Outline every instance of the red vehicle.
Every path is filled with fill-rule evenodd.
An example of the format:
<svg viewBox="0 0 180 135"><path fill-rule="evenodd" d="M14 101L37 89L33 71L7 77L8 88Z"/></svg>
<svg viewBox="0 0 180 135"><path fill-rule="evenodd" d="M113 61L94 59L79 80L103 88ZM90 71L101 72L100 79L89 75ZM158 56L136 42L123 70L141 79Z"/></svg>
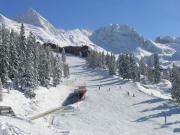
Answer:
<svg viewBox="0 0 180 135"><path fill-rule="evenodd" d="M79 98L79 101L83 100L85 97L85 95L87 91L86 86L79 86L77 90L76 88L74 91L74 93L77 93Z"/></svg>
<svg viewBox="0 0 180 135"><path fill-rule="evenodd" d="M67 105L75 103L80 101L84 99L85 97L85 95L87 91L85 84L84 86L80 86L76 89L75 89L73 93L70 93L66 100L64 101L62 105L64 106L68 106Z"/></svg>

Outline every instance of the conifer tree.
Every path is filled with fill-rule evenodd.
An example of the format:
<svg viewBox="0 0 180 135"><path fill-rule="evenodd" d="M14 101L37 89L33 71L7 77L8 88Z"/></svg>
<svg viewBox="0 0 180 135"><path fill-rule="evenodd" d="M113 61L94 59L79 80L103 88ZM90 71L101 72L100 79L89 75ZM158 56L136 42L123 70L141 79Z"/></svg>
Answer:
<svg viewBox="0 0 180 135"><path fill-rule="evenodd" d="M104 50L101 54L101 67L105 68L106 62L106 58L105 57Z"/></svg>
<svg viewBox="0 0 180 135"><path fill-rule="evenodd" d="M141 58L141 59L139 63L139 69L140 67L139 71L140 69L140 74L145 75L147 75L146 70L146 66L144 62L144 58Z"/></svg>
<svg viewBox="0 0 180 135"><path fill-rule="evenodd" d="M159 83L161 79L161 73L159 59L158 54L154 54L154 81L155 83Z"/></svg>
<svg viewBox="0 0 180 135"><path fill-rule="evenodd" d="M106 59L106 65L108 66L110 62L110 56L108 52L105 59Z"/></svg>
<svg viewBox="0 0 180 135"><path fill-rule="evenodd" d="M50 80L50 67L49 63L50 64L48 59L48 55L46 49L47 51L47 46L45 49L42 45L40 49L39 65L38 68L39 66L39 79L41 86L43 86L48 87Z"/></svg>
<svg viewBox="0 0 180 135"><path fill-rule="evenodd" d="M171 74L171 81L172 85L171 94L173 99L175 99L179 104L180 102L180 68L176 67L178 66L173 65L173 68Z"/></svg>
<svg viewBox="0 0 180 135"><path fill-rule="evenodd" d="M1 28L1 32L0 34L1 38L0 45L0 76L2 83L3 84L7 83L8 77L9 61L9 31L6 29L4 23Z"/></svg>
<svg viewBox="0 0 180 135"><path fill-rule="evenodd" d="M130 59L128 54L127 53L122 57L124 57L123 62L123 77L122 75L123 79L130 79Z"/></svg>
<svg viewBox="0 0 180 135"><path fill-rule="evenodd" d="M135 80L137 76L136 77L136 72L139 72L136 70L138 70L135 59L134 55L130 54L129 57L129 71L128 75L129 73L128 78Z"/></svg>
<svg viewBox="0 0 180 135"><path fill-rule="evenodd" d="M70 75L69 69L69 65L67 64L63 64L63 69L64 77L68 78Z"/></svg>
<svg viewBox="0 0 180 135"><path fill-rule="evenodd" d="M123 76L124 68L123 64L124 62L124 55L120 54L118 57L117 64L118 72L119 76Z"/></svg>
<svg viewBox="0 0 180 135"><path fill-rule="evenodd" d="M64 47L62 50L62 60L65 64L66 60L66 55Z"/></svg>
<svg viewBox="0 0 180 135"><path fill-rule="evenodd" d="M0 80L0 103L3 99L3 89L1 79Z"/></svg>
<svg viewBox="0 0 180 135"><path fill-rule="evenodd" d="M16 75L17 75L18 63L18 59L17 44L17 35L12 29L10 35L10 40L9 55L9 72L8 74L10 75L8 75L11 80L14 80Z"/></svg>
<svg viewBox="0 0 180 135"><path fill-rule="evenodd" d="M25 29L23 24L22 23L20 33L18 39L18 50L19 58L18 56L19 61L18 64L19 62L18 67L18 75L16 77L16 83L18 84L18 88L22 91L24 91L26 87L26 72L25 68L27 58L26 60L27 44L27 43L25 35Z"/></svg>
<svg viewBox="0 0 180 135"><path fill-rule="evenodd" d="M108 68L110 76L111 75L115 75L116 71L116 62L115 57L111 52L110 60L108 64Z"/></svg>
<svg viewBox="0 0 180 135"><path fill-rule="evenodd" d="M88 62L89 67L94 68L96 68L96 52L95 51L91 51L87 59L87 64Z"/></svg>
<svg viewBox="0 0 180 135"><path fill-rule="evenodd" d="M38 43L35 41L35 44L33 46L33 61L34 67L33 65L34 69L34 80L35 86L38 86L39 84L39 67L40 63L39 65L40 59L40 45L41 47L40 43ZM33 39L33 43L34 41L35 39ZM35 38L34 35L33 38Z"/></svg>
<svg viewBox="0 0 180 135"><path fill-rule="evenodd" d="M25 68L25 74L24 79L25 83L24 81L26 88L27 86L28 90L31 90L35 88L36 85L35 78L36 80L34 72L35 71L34 68L34 59L33 61L34 55L34 44L36 43L35 40L35 39L32 33L30 31L30 33L27 39L27 48L26 53Z"/></svg>
<svg viewBox="0 0 180 135"><path fill-rule="evenodd" d="M59 84L61 80L62 76L62 63L60 58L59 55L56 55L53 62L53 85L55 86Z"/></svg>

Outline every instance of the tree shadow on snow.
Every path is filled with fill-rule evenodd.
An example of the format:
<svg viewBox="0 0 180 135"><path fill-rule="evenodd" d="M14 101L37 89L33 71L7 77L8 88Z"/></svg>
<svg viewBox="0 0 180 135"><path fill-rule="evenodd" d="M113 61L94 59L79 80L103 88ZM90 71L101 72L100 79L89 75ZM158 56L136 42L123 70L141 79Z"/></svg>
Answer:
<svg viewBox="0 0 180 135"><path fill-rule="evenodd" d="M127 82L128 82L128 80L124 81L118 80L120 79L116 79L110 82L105 82L99 84L92 85L88 85L88 87L99 87L100 84L101 84L103 89L104 86L110 86L121 85Z"/></svg>
<svg viewBox="0 0 180 135"><path fill-rule="evenodd" d="M135 104L135 105L147 103L148 104L156 103L164 101L165 102L158 105L155 107L145 109L139 112L143 112L144 115L144 112L148 112L150 111L155 114L152 114L141 117L134 121L132 122L143 122L155 119L156 118L162 118L162 124L165 116L166 114L167 118L173 115L175 115L180 114L180 107L178 106L174 103L170 101L162 100L164 99L155 98L153 99L144 101L137 104ZM160 128L164 128L164 127L173 125L180 124L180 121L176 121L172 122L167 122L165 126L164 123ZM175 128L173 132L180 132L180 128ZM159 129L159 128L155 128L158 129Z"/></svg>
<svg viewBox="0 0 180 135"><path fill-rule="evenodd" d="M144 112L153 111L160 110L165 110L169 108L171 108L165 103L163 103L163 104L149 109L145 109L140 112Z"/></svg>
<svg viewBox="0 0 180 135"><path fill-rule="evenodd" d="M101 76L100 78L89 80L92 81L97 81L104 80L110 77L111 76Z"/></svg>
<svg viewBox="0 0 180 135"><path fill-rule="evenodd" d="M151 104L164 101L166 100L158 98L154 98L149 100L148 100L140 102L141 103L132 104L134 105L147 104Z"/></svg>
<svg viewBox="0 0 180 135"><path fill-rule="evenodd" d="M102 83L113 81L116 80L119 80L119 78L111 78L107 77L108 78L100 81Z"/></svg>
<svg viewBox="0 0 180 135"><path fill-rule="evenodd" d="M172 131L175 133L176 133L180 132L180 128L176 128Z"/></svg>
<svg viewBox="0 0 180 135"><path fill-rule="evenodd" d="M153 114L146 116L144 116L136 120L135 122L143 122L151 119L163 117L165 116L165 112L166 114L166 116L172 116L170 115L180 114L180 107L175 106L175 105L170 107L168 106L161 106L161 105L152 109L149 109L154 111L157 110L161 110L161 112ZM170 110L165 110L165 109L169 109Z"/></svg>

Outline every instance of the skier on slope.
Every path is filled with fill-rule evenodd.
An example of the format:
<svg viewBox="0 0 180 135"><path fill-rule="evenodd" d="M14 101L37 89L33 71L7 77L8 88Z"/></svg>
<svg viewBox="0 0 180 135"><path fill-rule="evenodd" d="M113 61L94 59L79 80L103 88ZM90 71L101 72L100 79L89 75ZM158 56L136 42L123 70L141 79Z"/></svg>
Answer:
<svg viewBox="0 0 180 135"><path fill-rule="evenodd" d="M130 94L128 90L127 94L129 97Z"/></svg>

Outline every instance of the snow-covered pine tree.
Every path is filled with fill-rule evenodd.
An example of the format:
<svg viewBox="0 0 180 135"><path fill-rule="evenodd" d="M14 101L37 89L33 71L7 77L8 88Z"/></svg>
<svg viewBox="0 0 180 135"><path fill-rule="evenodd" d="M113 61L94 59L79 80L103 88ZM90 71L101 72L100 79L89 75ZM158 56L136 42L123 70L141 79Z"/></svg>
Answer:
<svg viewBox="0 0 180 135"><path fill-rule="evenodd" d="M123 79L130 79L130 62L129 53L128 55L127 53L123 55L123 64L122 62L123 70L123 75L122 73L123 77L122 75Z"/></svg>
<svg viewBox="0 0 180 135"><path fill-rule="evenodd" d="M57 53L53 60L53 84L56 88L56 84L57 86L60 82L62 77L62 64L61 59Z"/></svg>
<svg viewBox="0 0 180 135"><path fill-rule="evenodd" d="M135 58L133 54L129 54L125 53L127 54L120 54L117 61L117 64L119 76L123 77L123 79L133 79L135 81L139 81L140 79L140 70L136 63Z"/></svg>
<svg viewBox="0 0 180 135"><path fill-rule="evenodd" d="M66 60L66 55L64 47L62 50L62 60L65 64Z"/></svg>
<svg viewBox="0 0 180 135"><path fill-rule="evenodd" d="M91 52L87 54L89 55L86 57L86 63L89 67L90 63L90 58Z"/></svg>
<svg viewBox="0 0 180 135"><path fill-rule="evenodd" d="M159 58L158 54L154 54L154 83L159 83L161 79L161 71L160 67Z"/></svg>
<svg viewBox="0 0 180 135"><path fill-rule="evenodd" d="M16 84L17 82L18 88L22 91L24 91L26 88L26 73L25 68L26 62L27 58L26 60L27 45L27 41L25 35L25 29L23 24L22 23L20 33L18 39L18 53L19 55L18 60L19 60L18 64L19 62L18 67L18 73L15 79L16 79Z"/></svg>
<svg viewBox="0 0 180 135"><path fill-rule="evenodd" d="M106 58L105 57L104 50L101 54L101 67L105 68L106 62Z"/></svg>
<svg viewBox="0 0 180 135"><path fill-rule="evenodd" d="M153 82L154 82L154 70L153 66L152 62L153 64L152 59L149 59L146 67L147 77L148 81Z"/></svg>
<svg viewBox="0 0 180 135"><path fill-rule="evenodd" d="M25 75L24 77L26 89L31 91L33 89L36 87L37 82L35 81L38 81L34 79L36 79L34 72L35 74L34 70L35 72L34 67L34 44L36 44L35 38L32 33L31 31L27 39L27 48L26 53L25 68Z"/></svg>
<svg viewBox="0 0 180 135"><path fill-rule="evenodd" d="M177 68L178 68L174 63L170 72L170 80L172 83L175 79L176 74L177 72Z"/></svg>
<svg viewBox="0 0 180 135"><path fill-rule="evenodd" d="M140 69L137 65L135 68L135 76L134 81L140 82Z"/></svg>
<svg viewBox="0 0 180 135"><path fill-rule="evenodd" d="M144 62L144 58L143 57L140 59L139 66L140 74L145 75L147 75L146 70L146 66Z"/></svg>
<svg viewBox="0 0 180 135"><path fill-rule="evenodd" d="M0 80L0 101L4 100L3 99L3 89L1 79Z"/></svg>
<svg viewBox="0 0 180 135"><path fill-rule="evenodd" d="M95 61L95 67L101 67L101 57L100 52L99 54L96 50L95 52L95 58L94 63Z"/></svg>
<svg viewBox="0 0 180 135"><path fill-rule="evenodd" d="M47 51L48 52L47 50L49 50L48 47L41 46L40 49L39 65L38 68L39 66L39 79L41 86L48 87L50 80L50 65L48 57L49 58Z"/></svg>
<svg viewBox="0 0 180 135"><path fill-rule="evenodd" d="M91 50L87 59L87 64L90 66L88 67L95 68L96 66L96 52L92 50Z"/></svg>
<svg viewBox="0 0 180 135"><path fill-rule="evenodd" d="M147 77L150 82L154 82L154 71L152 67L148 66L147 67Z"/></svg>
<svg viewBox="0 0 180 135"><path fill-rule="evenodd" d="M116 73L116 61L115 57L111 52L110 60L108 66L109 74L111 75L115 75Z"/></svg>
<svg viewBox="0 0 180 135"><path fill-rule="evenodd" d="M68 78L70 76L69 69L69 65L65 63L63 65L63 69L64 77Z"/></svg>
<svg viewBox="0 0 180 135"><path fill-rule="evenodd" d="M118 72L119 76L123 77L124 69L124 64L123 66L124 62L124 55L123 54L119 54L117 62Z"/></svg>
<svg viewBox="0 0 180 135"><path fill-rule="evenodd" d="M110 57L109 53L107 53L105 58L106 62L105 61L107 68L110 62Z"/></svg>
<svg viewBox="0 0 180 135"><path fill-rule="evenodd" d="M130 54L129 57L129 70L127 71L129 71L128 75L129 73L128 78L135 80L136 78L136 72L138 72L137 68L138 70L136 63L135 58L133 54Z"/></svg>
<svg viewBox="0 0 180 135"><path fill-rule="evenodd" d="M14 82L15 76L17 76L18 63L18 59L17 44L17 39L18 35L12 30L11 31L10 36L10 40L9 55L9 71L8 75L10 79Z"/></svg>
<svg viewBox="0 0 180 135"><path fill-rule="evenodd" d="M39 63L40 59L39 56L40 58L39 54L40 56L39 52L40 54L40 49L39 49L41 45L39 44L41 43L35 43L33 46L33 59L34 63L33 61L34 67L33 65L34 69L34 80L35 86L38 86L39 84ZM34 42L37 42L35 41L34 40L35 40L34 37L35 38L33 35L33 43Z"/></svg>
<svg viewBox="0 0 180 135"><path fill-rule="evenodd" d="M8 77L9 61L9 31L6 29L4 24L2 24L0 34L1 37L0 38L1 39L0 42L0 76L3 86L6 82L7 84Z"/></svg>
<svg viewBox="0 0 180 135"><path fill-rule="evenodd" d="M178 66L173 65L172 71L171 74L171 79L172 87L171 92L172 98L176 100L176 102L180 103L180 68L176 67Z"/></svg>

